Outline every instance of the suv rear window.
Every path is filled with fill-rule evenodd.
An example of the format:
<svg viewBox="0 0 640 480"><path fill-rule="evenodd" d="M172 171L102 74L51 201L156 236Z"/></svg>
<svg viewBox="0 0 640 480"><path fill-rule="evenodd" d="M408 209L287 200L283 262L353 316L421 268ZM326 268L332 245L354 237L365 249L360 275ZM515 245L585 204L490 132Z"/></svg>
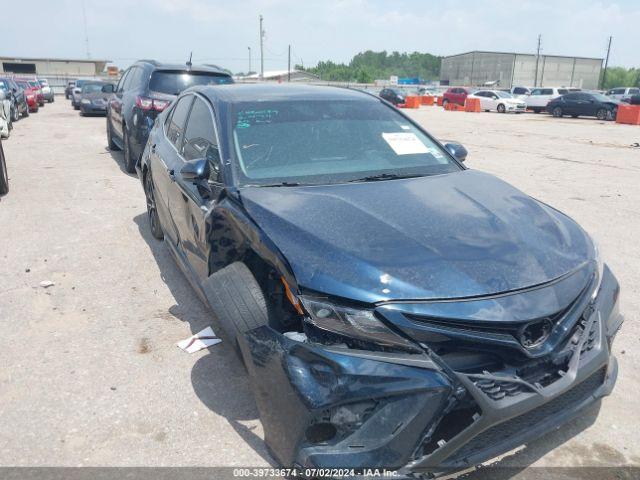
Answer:
<svg viewBox="0 0 640 480"><path fill-rule="evenodd" d="M230 75L205 72L169 71L153 71L149 84L149 90L172 95L177 95L187 88L197 85L213 85L233 83L233 80Z"/></svg>

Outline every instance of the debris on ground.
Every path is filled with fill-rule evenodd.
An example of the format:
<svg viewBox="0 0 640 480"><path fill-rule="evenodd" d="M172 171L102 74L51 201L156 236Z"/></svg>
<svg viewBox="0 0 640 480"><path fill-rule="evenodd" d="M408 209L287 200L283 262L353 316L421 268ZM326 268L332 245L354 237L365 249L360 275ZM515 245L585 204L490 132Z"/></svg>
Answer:
<svg viewBox="0 0 640 480"><path fill-rule="evenodd" d="M188 353L194 353L198 351L221 342L222 340L216 336L211 327L208 327L203 330L188 338L177 343L177 346Z"/></svg>
<svg viewBox="0 0 640 480"><path fill-rule="evenodd" d="M47 288L51 287L55 285L55 283L49 280L44 280L39 283L40 287Z"/></svg>

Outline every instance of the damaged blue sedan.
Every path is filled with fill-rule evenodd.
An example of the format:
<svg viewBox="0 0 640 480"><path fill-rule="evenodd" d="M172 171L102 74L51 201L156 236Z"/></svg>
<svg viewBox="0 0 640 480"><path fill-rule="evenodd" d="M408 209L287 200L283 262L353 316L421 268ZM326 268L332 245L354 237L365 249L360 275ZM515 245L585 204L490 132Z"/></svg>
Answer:
<svg viewBox="0 0 640 480"><path fill-rule="evenodd" d="M237 347L250 375L268 447L283 467L389 469L408 475L437 475L474 466L557 428L612 391L618 371L611 344L623 321L618 306L619 286L589 235L569 217L493 176L464 167L465 150L460 144L438 142L409 117L378 97L354 90L329 87L282 85L197 86L182 93L157 119L137 169L145 191L151 232L169 247L188 279L213 312L213 321Z"/></svg>

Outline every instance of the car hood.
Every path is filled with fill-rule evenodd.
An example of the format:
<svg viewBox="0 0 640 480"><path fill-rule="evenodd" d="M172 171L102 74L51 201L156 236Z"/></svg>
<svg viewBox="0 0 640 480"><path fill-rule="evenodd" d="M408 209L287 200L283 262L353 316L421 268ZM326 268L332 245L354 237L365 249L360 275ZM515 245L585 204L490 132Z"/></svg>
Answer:
<svg viewBox="0 0 640 480"><path fill-rule="evenodd" d="M587 234L570 218L490 175L471 170L420 178L323 186L279 187L244 187L240 193L244 207L289 262L298 283L302 288L370 303L388 300L445 299L490 295L538 285L558 278L577 269L593 258L593 246Z"/></svg>

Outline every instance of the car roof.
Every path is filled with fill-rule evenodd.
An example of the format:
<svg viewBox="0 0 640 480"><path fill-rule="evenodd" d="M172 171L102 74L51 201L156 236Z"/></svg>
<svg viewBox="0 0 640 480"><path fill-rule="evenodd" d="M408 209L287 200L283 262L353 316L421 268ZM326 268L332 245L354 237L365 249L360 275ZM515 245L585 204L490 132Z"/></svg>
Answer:
<svg viewBox="0 0 640 480"><path fill-rule="evenodd" d="M290 84L227 84L212 86L196 86L184 91L197 91L216 103L227 103L273 101L318 100L344 100L381 101L377 97L365 92L353 89L340 87Z"/></svg>
<svg viewBox="0 0 640 480"><path fill-rule="evenodd" d="M139 60L134 64L145 64L153 66L157 70L165 70L169 71L176 70L180 71L189 70L196 72L203 72L216 73L230 75L228 71L216 65L193 65L189 67L185 64L163 63L153 60L148 60Z"/></svg>

